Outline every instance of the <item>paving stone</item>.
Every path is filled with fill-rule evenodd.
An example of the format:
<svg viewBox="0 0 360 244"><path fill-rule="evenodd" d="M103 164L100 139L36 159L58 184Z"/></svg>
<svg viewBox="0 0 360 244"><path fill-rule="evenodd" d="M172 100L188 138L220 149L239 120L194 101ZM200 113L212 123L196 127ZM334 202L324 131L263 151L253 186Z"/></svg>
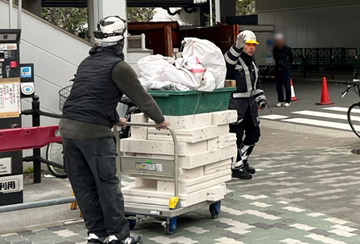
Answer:
<svg viewBox="0 0 360 244"><path fill-rule="evenodd" d="M273 226L265 224L266 223L253 223L255 224L251 224L257 227L258 228L266 230L273 228L275 228Z"/></svg>
<svg viewBox="0 0 360 244"><path fill-rule="evenodd" d="M32 244L32 242L28 241L22 241L18 242L14 242L11 244Z"/></svg>
<svg viewBox="0 0 360 244"><path fill-rule="evenodd" d="M13 242L18 242L24 240L24 238L22 236L18 235L11 235L13 236L9 236L5 238L6 241Z"/></svg>
<svg viewBox="0 0 360 244"><path fill-rule="evenodd" d="M54 227L50 227L47 229L54 232L55 231L63 230L62 229L64 228L61 226L55 226Z"/></svg>
<svg viewBox="0 0 360 244"><path fill-rule="evenodd" d="M332 233L326 232L328 231L317 229L313 229L315 230L311 230L309 231L315 233L319 235L328 236L332 235Z"/></svg>
<svg viewBox="0 0 360 244"><path fill-rule="evenodd" d="M272 226L279 229L285 230L289 230L293 228L293 227L290 226L282 223L275 223L277 224L273 224Z"/></svg>
<svg viewBox="0 0 360 244"><path fill-rule="evenodd" d="M239 240L242 238L247 237L244 235L240 235L232 232L228 232L220 235L224 236L230 238L230 239Z"/></svg>
<svg viewBox="0 0 360 244"><path fill-rule="evenodd" d="M39 242L44 240L42 236L34 235L30 235L32 236L27 236L26 239L27 241L34 242Z"/></svg>
<svg viewBox="0 0 360 244"><path fill-rule="evenodd" d="M23 232L19 232L18 235L25 237L31 235L33 235L33 232L31 231L21 231Z"/></svg>
<svg viewBox="0 0 360 244"><path fill-rule="evenodd" d="M75 242L67 241L64 241L60 242L54 242L57 244L75 244Z"/></svg>

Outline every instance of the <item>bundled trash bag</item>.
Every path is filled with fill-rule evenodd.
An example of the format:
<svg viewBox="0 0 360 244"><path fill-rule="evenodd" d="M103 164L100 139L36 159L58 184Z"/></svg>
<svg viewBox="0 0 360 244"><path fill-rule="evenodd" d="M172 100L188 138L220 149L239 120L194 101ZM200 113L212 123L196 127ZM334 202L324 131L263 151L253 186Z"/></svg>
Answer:
<svg viewBox="0 0 360 244"><path fill-rule="evenodd" d="M150 81L156 73L158 71L170 65L170 66L174 64L175 60L174 59L169 57L165 57L161 55L152 55L143 58L139 60L137 64L138 68L138 76L141 83L145 88L147 84Z"/></svg>
<svg viewBox="0 0 360 244"><path fill-rule="evenodd" d="M200 39L196 38L185 38L184 40L185 46L184 44L183 57L186 59L192 57L196 57L204 68L212 74L215 79L215 88L223 88L224 86L226 75L227 70L225 61L222 53L220 48L219 48L213 43L207 40Z"/></svg>

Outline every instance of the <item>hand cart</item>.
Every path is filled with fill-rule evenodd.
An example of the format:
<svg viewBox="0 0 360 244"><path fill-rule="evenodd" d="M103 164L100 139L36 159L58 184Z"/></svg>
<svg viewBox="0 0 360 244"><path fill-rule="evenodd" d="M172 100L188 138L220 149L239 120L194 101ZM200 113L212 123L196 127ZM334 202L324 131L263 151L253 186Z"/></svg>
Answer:
<svg viewBox="0 0 360 244"><path fill-rule="evenodd" d="M166 179L173 178L175 183L174 197L170 198L168 207L158 205L134 203L125 202L125 212L130 225L130 230L134 229L136 224L143 221L149 220L160 223L164 228L166 234L171 235L176 231L177 225L177 217L195 210L209 207L209 210L213 219L217 218L219 214L221 206L221 201L214 202L210 201L203 202L187 207L181 207L179 196L179 184L178 175L179 171L178 164L178 142L174 130L170 127L167 128L171 133L174 145L174 160L156 159L156 158L149 160L150 158L133 156L121 156L119 143L120 139L115 127L115 136L117 141L118 159L118 177L121 185L121 173L127 175L138 175L151 177L155 177L161 179ZM154 127L154 124L146 123L128 123L127 126L150 127Z"/></svg>

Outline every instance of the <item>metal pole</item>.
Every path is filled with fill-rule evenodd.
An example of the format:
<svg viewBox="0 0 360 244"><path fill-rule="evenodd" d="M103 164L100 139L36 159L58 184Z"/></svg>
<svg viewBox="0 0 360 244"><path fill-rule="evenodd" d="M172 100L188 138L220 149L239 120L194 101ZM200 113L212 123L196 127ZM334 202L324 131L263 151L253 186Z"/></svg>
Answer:
<svg viewBox="0 0 360 244"><path fill-rule="evenodd" d="M15 211L20 210L36 208L45 207L55 205L66 204L74 202L76 202L76 201L75 197L66 197L68 198L63 198L34 202L18 204L16 204L5 206L1 206L0 209L0 213L5 212Z"/></svg>
<svg viewBox="0 0 360 244"><path fill-rule="evenodd" d="M215 10L216 20L216 24L217 22L221 23L221 5L220 0L215 0Z"/></svg>
<svg viewBox="0 0 360 244"><path fill-rule="evenodd" d="M33 153L34 159L33 163L34 177L34 183L41 183L41 163L40 159L41 157L41 153L40 148L36 148L38 149L33 149ZM39 110L40 112L40 106L39 97L35 95L34 97L33 95L32 108L33 112L32 121L32 126L35 127L40 126L40 115Z"/></svg>
<svg viewBox="0 0 360 244"><path fill-rule="evenodd" d="M13 4L13 0L9 0L9 29L12 29L12 16Z"/></svg>
<svg viewBox="0 0 360 244"><path fill-rule="evenodd" d="M212 0L210 0L210 26L213 26L213 11L212 4Z"/></svg>
<svg viewBox="0 0 360 244"><path fill-rule="evenodd" d="M141 49L146 49L146 37L144 33L142 33L141 36Z"/></svg>
<svg viewBox="0 0 360 244"><path fill-rule="evenodd" d="M95 41L93 37L93 32L95 29L95 20L94 1L92 0L87 0L87 4L88 20L88 38L89 42L93 45L95 44Z"/></svg>
<svg viewBox="0 0 360 244"><path fill-rule="evenodd" d="M21 24L22 18L22 0L18 0L18 29L21 29L21 26L22 22Z"/></svg>

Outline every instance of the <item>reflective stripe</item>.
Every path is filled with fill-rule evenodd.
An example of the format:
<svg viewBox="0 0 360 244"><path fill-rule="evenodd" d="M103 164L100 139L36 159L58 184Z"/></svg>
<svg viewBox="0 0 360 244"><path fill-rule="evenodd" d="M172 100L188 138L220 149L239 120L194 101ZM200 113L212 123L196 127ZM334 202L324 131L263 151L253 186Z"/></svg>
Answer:
<svg viewBox="0 0 360 244"><path fill-rule="evenodd" d="M253 91L255 90L252 89L256 88L257 82L259 77L258 76L258 72L259 70L254 62L253 62L255 73L255 77L254 88L253 88L251 80L250 72L248 67L245 63L241 57L239 57L239 60L241 64L243 71L244 69L246 83L247 87L247 92L242 92L244 93L239 92L233 93L232 97L235 98L250 98L250 97L260 93L260 92L264 92L261 89ZM235 69L240 69L240 65L236 65Z"/></svg>
<svg viewBox="0 0 360 244"><path fill-rule="evenodd" d="M260 89L257 89L254 94L254 96L260 93L264 93L264 91Z"/></svg>
<svg viewBox="0 0 360 244"><path fill-rule="evenodd" d="M244 119L243 118L239 120L236 122L230 124L234 125L237 125L241 123Z"/></svg>
<svg viewBox="0 0 360 244"><path fill-rule="evenodd" d="M239 54L232 46L229 51L230 51L231 54L235 57L236 57L236 59L240 56L241 52Z"/></svg>
<svg viewBox="0 0 360 244"><path fill-rule="evenodd" d="M239 58L239 60L243 68L245 75L246 82L247 86L247 92L250 94L253 89L251 82L251 78L249 69L245 63L242 58Z"/></svg>
<svg viewBox="0 0 360 244"><path fill-rule="evenodd" d="M256 65L254 61L253 64L255 71L255 80L254 87L256 90L258 79L258 72L259 70Z"/></svg>
<svg viewBox="0 0 360 244"><path fill-rule="evenodd" d="M262 100L266 100L266 99L265 95L262 95L260 96L255 99L257 103L258 102Z"/></svg>
<svg viewBox="0 0 360 244"><path fill-rule="evenodd" d="M232 65L236 65L237 64L237 60L234 61L230 59L227 53L226 52L225 56L224 56L227 63Z"/></svg>
<svg viewBox="0 0 360 244"><path fill-rule="evenodd" d="M249 98L251 96L251 92L247 91L249 92L241 93L233 93L232 97L235 98Z"/></svg>
<svg viewBox="0 0 360 244"><path fill-rule="evenodd" d="M242 70L242 66L237 64L235 67L235 70Z"/></svg>

